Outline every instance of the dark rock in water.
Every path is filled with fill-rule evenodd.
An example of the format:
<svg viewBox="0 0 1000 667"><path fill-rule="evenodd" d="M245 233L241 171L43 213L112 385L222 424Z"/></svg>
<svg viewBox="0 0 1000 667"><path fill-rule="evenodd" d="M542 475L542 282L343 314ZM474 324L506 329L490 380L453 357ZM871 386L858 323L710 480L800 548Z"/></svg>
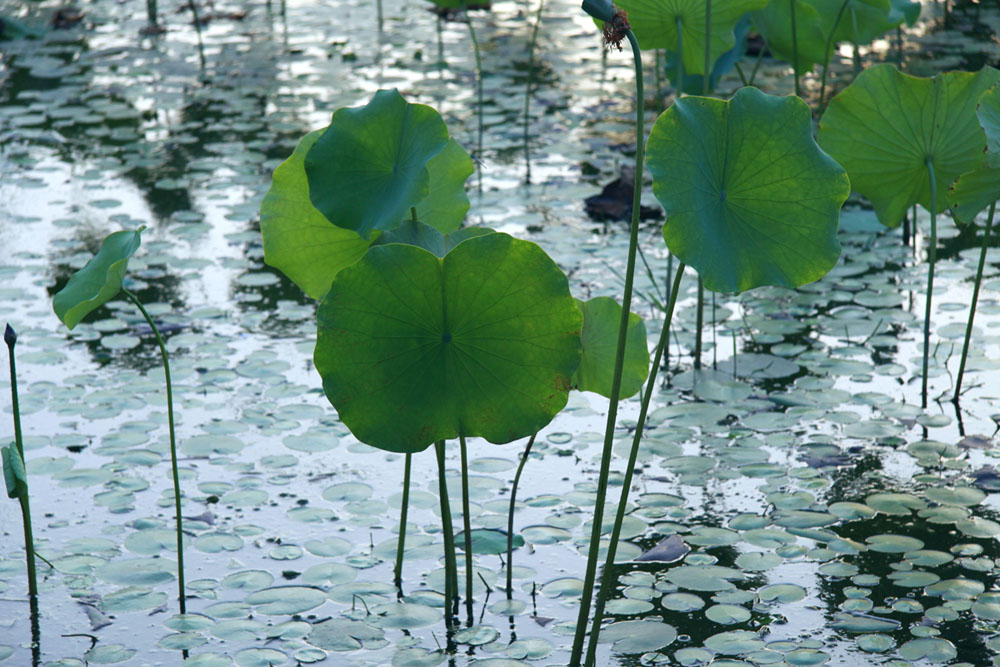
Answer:
<svg viewBox="0 0 1000 667"><path fill-rule="evenodd" d="M630 167L623 167L619 178L604 186L601 194L592 196L585 199L585 211L591 219L599 221L614 220L621 220L626 221L631 219L635 170ZM657 220L663 218L663 213L660 209L642 206L640 210L640 220Z"/></svg>
<svg viewBox="0 0 1000 667"><path fill-rule="evenodd" d="M968 449L988 449L992 447L992 442L990 436L978 435L970 435L961 439L957 444L958 447Z"/></svg>
<svg viewBox="0 0 1000 667"><path fill-rule="evenodd" d="M678 561L690 552L690 548L679 535L673 535L662 540L655 546L634 559L636 561L654 561L667 563Z"/></svg>
<svg viewBox="0 0 1000 667"><path fill-rule="evenodd" d="M458 7L444 7L436 5L429 7L429 10L447 21L456 19L464 14L468 11L474 11L481 10L488 11L492 8L490 0L481 2L471 2Z"/></svg>
<svg viewBox="0 0 1000 667"><path fill-rule="evenodd" d="M834 467L842 467L852 464L853 458L845 454L831 454L829 455L803 456L798 459L803 462L808 466L813 468Z"/></svg>

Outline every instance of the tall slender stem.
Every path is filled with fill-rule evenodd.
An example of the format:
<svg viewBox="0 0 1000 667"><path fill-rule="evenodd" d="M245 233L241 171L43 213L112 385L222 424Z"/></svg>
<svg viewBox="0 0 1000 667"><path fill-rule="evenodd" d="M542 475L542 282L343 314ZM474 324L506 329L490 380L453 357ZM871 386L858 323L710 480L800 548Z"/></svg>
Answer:
<svg viewBox="0 0 1000 667"><path fill-rule="evenodd" d="M985 228L970 307L959 369L957 375L956 386L953 401L957 403L960 398L961 389L970 343L974 320L989 242L996 205L995 201L990 205Z"/></svg>
<svg viewBox="0 0 1000 667"><path fill-rule="evenodd" d="M181 508L181 494L178 468L172 388L168 356L164 342L155 323L135 294L123 287L121 291L139 310L152 330L160 351L164 370L168 417L168 424L172 477L174 492L174 500L176 531L176 541L178 564L178 596L180 613L186 613L184 556Z"/></svg>
<svg viewBox="0 0 1000 667"><path fill-rule="evenodd" d="M146 0L147 12L147 20L150 26L154 26L158 25L158 19L157 0Z"/></svg>
<svg viewBox="0 0 1000 667"><path fill-rule="evenodd" d="M405 456L403 485L400 518L400 525L394 572L394 582L399 594L402 594L402 568L404 557L405 542L407 527L409 495L411 479L411 466L412 454L406 452Z"/></svg>
<svg viewBox="0 0 1000 667"><path fill-rule="evenodd" d="M844 11L851 0L844 0L841 5L833 25L829 34L825 45L823 71L821 79L821 93L818 113L821 114L825 108L825 97L826 83L831 55L832 44L835 32L838 26Z"/></svg>
<svg viewBox="0 0 1000 667"><path fill-rule="evenodd" d="M531 179L529 129L529 113L535 67L534 60L534 54L544 6L544 0L539 0L535 23L532 34L528 52L528 71L526 79L523 119L523 137L526 171L525 183L530 184Z"/></svg>
<svg viewBox="0 0 1000 667"><path fill-rule="evenodd" d="M595 664L596 650L606 603L614 584L614 561L621 532L632 479L651 396L656 387L656 380L667 338L685 266L682 262L675 277L662 331L657 345L647 381L629 455L629 459L624 472L624 478L614 525L609 543L593 618L585 665L591 667Z"/></svg>
<svg viewBox="0 0 1000 667"><path fill-rule="evenodd" d="M27 479L26 474L18 498L22 514L29 593L29 600L37 600L38 592L33 535ZM4 338L8 348L9 365L15 442L15 450L11 454L19 457L22 468L25 461L24 457L23 436L20 418L15 355L15 348L17 337L13 328L8 324L5 330Z"/></svg>
<svg viewBox="0 0 1000 667"><path fill-rule="evenodd" d="M702 92L703 96L708 96L710 91L711 51L710 47L711 43L711 0L705 0L706 4L705 43L704 66L704 70Z"/></svg>
<svg viewBox="0 0 1000 667"><path fill-rule="evenodd" d="M929 337L932 308L932 301L936 255L937 234L936 229L936 217L937 193L935 173L932 159L929 155L925 160L929 176L930 188L930 238L928 250L928 284L926 298L925 316L923 334L922 385L921 391L922 407L927 408L929 353Z"/></svg>
<svg viewBox="0 0 1000 667"><path fill-rule="evenodd" d="M638 241L640 203L644 157L644 95L640 47L632 31L628 30L626 34L633 54L636 82L636 137L635 174L630 239L622 302L622 314L619 326L615 363L600 469L595 509L586 572L570 661L571 667L578 667L581 659L595 580L600 543L601 529L617 415L618 403L620 396L627 327L630 311Z"/></svg>
<svg viewBox="0 0 1000 667"><path fill-rule="evenodd" d="M467 625L471 627L474 621L473 608L473 559L469 495L468 472L467 447L464 435L459 433L461 468L462 505L465 561L466 596Z"/></svg>
<svg viewBox="0 0 1000 667"><path fill-rule="evenodd" d="M507 598L509 601L512 597L512 575L513 527L517 490L521 475L536 437L537 433L531 436L523 453L513 480L508 514L507 537L506 586Z"/></svg>
<svg viewBox="0 0 1000 667"><path fill-rule="evenodd" d="M480 192L482 189L482 170L484 123L483 118L483 81L481 55L478 40L470 17L467 12L466 17L471 40L473 44L476 64L477 76L477 108L478 112L477 153L476 158L479 163L477 167L477 173L478 185Z"/></svg>
<svg viewBox="0 0 1000 667"><path fill-rule="evenodd" d="M701 369L702 365L701 359L702 353L702 333L704 322L704 285L699 275L697 291L696 318L696 324L694 354L694 369Z"/></svg>
<svg viewBox="0 0 1000 667"><path fill-rule="evenodd" d="M793 68L795 88L795 92L796 96L801 97L801 93L799 77L798 56L798 47L797 32L795 10L795 2L798 0L789 0L790 7L791 29L793 48Z"/></svg>
<svg viewBox="0 0 1000 667"><path fill-rule="evenodd" d="M451 513L446 480L445 453L445 444L443 440L435 443L435 450L438 466L440 507L442 518L442 529L444 545L445 569L445 615L446 627L451 629L455 623L453 603L457 597L457 570L455 557L454 536Z"/></svg>
<svg viewBox="0 0 1000 667"><path fill-rule="evenodd" d="M753 86L757 74L763 57L764 52L768 49L768 45L766 39L764 39L762 47L759 51L752 71L747 84L749 86Z"/></svg>

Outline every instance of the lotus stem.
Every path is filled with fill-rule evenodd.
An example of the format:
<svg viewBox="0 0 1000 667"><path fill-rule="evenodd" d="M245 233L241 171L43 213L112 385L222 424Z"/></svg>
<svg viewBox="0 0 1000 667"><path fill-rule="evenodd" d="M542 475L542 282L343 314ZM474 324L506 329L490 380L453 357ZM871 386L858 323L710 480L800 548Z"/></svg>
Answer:
<svg viewBox="0 0 1000 667"><path fill-rule="evenodd" d="M472 626L474 621L473 610L473 560L471 526L469 494L468 473L467 447L464 435L459 433L461 468L463 529L466 573L466 595L467 625Z"/></svg>
<svg viewBox="0 0 1000 667"><path fill-rule="evenodd" d="M676 19L677 41L677 50L676 55L677 61L675 65L676 80L675 85L675 100L680 98L683 94L683 81L684 75L683 52L683 21L680 15Z"/></svg>
<svg viewBox="0 0 1000 667"><path fill-rule="evenodd" d="M696 316L696 324L694 354L694 368L698 371L702 366L701 360L702 352L702 337L704 305L704 285L699 275L697 293Z"/></svg>
<svg viewBox="0 0 1000 667"><path fill-rule="evenodd" d="M528 52L528 70L525 90L523 138L525 156L526 172L525 183L530 184L531 179L529 131L529 120L530 104L535 71L534 54L544 6L544 0L539 0L537 12Z"/></svg>
<svg viewBox="0 0 1000 667"><path fill-rule="evenodd" d="M402 568L404 557L405 542L407 527L407 521L409 497L411 478L411 468L412 454L405 453L403 485L400 518L400 525L394 572L394 583L400 595L402 595Z"/></svg>
<svg viewBox="0 0 1000 667"><path fill-rule="evenodd" d="M451 513L446 480L445 453L445 443L443 440L435 443L435 451L438 465L440 509L442 517L442 529L444 544L445 570L445 617L446 627L450 630L455 624L455 616L454 603L457 597L457 570L455 558L454 537Z"/></svg>
<svg viewBox="0 0 1000 667"><path fill-rule="evenodd" d="M157 0L146 0L147 14L147 20L150 26L154 26L158 25L158 19Z"/></svg>
<svg viewBox="0 0 1000 667"><path fill-rule="evenodd" d="M159 348L163 364L165 378L172 479L173 483L176 532L176 541L178 565L178 597L180 613L186 613L184 556L183 543L183 534L181 510L181 494L178 467L172 389L168 355L164 342L154 321L136 295L122 286L121 291L139 310L152 330Z"/></svg>
<svg viewBox="0 0 1000 667"><path fill-rule="evenodd" d="M33 600L37 601L38 592L33 535L27 479L26 474L24 480L20 480L21 491L18 495L22 516L29 592L29 602ZM22 467L24 467L24 458L23 435L20 418L15 355L15 348L17 337L15 330L7 323L5 330L4 340L8 348L9 365L12 400L12 406L15 440L15 447L11 454L19 457Z"/></svg>
<svg viewBox="0 0 1000 667"><path fill-rule="evenodd" d="M801 92L799 76L798 59L798 47L797 32L795 10L795 4L796 0L789 0L791 24L791 29L793 48L793 68L795 91L796 96L801 97Z"/></svg>
<svg viewBox="0 0 1000 667"><path fill-rule="evenodd" d="M633 474L636 463L645 422L652 394L656 387L656 379L667 340L670 326L685 265L681 263L676 274L667 308L664 323L654 355L634 434L628 462L625 469L623 483L615 520L608 548L591 628L586 660L587 667L593 667L595 663L597 646L607 599L614 585L614 562L620 537Z"/></svg>
<svg viewBox="0 0 1000 667"><path fill-rule="evenodd" d="M512 599L512 564L513 542L513 527L517 490L521 475L537 435L537 431L530 438L523 453L513 480L508 514L506 564L506 591L508 600Z"/></svg>
<svg viewBox="0 0 1000 667"><path fill-rule="evenodd" d="M704 63L704 68L702 94L707 97L710 91L710 78L711 56L711 51L710 47L711 41L710 37L711 33L711 0L705 0L706 4L705 50Z"/></svg>
<svg viewBox="0 0 1000 667"><path fill-rule="evenodd" d="M644 157L644 95L640 46L630 28L626 33L633 55L636 80L636 136L635 173L630 238L619 328L614 369L599 476L597 493L586 572L570 661L570 667L579 667L581 659L595 580L600 544L601 526L608 480L621 387L628 321L630 313L638 241L640 205Z"/></svg>
<svg viewBox="0 0 1000 667"><path fill-rule="evenodd" d="M930 240L928 250L928 285L927 289L923 335L922 384L921 395L923 408L927 408L928 384L929 346L930 325L932 310L932 302L937 239L936 220L937 190L933 161L929 155L925 160L929 176L930 188Z"/></svg>
<svg viewBox="0 0 1000 667"><path fill-rule="evenodd" d="M482 175L483 141L484 130L483 113L484 102L483 97L483 81L481 57L479 44L476 35L471 18L467 11L466 16L471 40L473 45L476 64L477 78L477 109L478 113L477 150L476 158L478 163L477 168L478 190L482 192Z"/></svg>
<svg viewBox="0 0 1000 667"><path fill-rule="evenodd" d="M203 38L199 13L196 4L196 0L190 0L190 7L193 19L193 25L196 33L198 53L199 55L200 70L204 72L206 65L206 60L204 51Z"/></svg>
<svg viewBox="0 0 1000 667"><path fill-rule="evenodd" d="M837 15L825 45L823 71L821 79L821 84L820 103L818 109L818 114L821 115L825 109L825 97L826 83L831 55L832 44L834 35L843 14L847 6L851 0L844 0L840 7Z"/></svg>
<svg viewBox="0 0 1000 667"><path fill-rule="evenodd" d="M960 364L957 376L956 385L953 401L957 404L960 398L961 389L970 343L973 326L989 242L996 204L995 200L990 206L987 218L975 280L973 293L971 301Z"/></svg>
<svg viewBox="0 0 1000 667"><path fill-rule="evenodd" d="M752 87L754 84L755 78L758 72L763 56L764 52L768 49L768 45L766 39L763 40L763 45L759 52L757 57L747 85Z"/></svg>

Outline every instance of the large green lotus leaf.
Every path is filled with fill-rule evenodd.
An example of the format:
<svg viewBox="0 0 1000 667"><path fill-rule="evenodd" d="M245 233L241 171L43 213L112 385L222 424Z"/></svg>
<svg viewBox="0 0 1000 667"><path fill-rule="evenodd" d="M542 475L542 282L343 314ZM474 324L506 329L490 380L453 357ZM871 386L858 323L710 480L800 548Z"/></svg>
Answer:
<svg viewBox="0 0 1000 667"><path fill-rule="evenodd" d="M465 182L474 172L474 165L468 152L453 139L449 139L443 150L428 162L427 167L430 179L428 195L416 207L418 219L447 235L459 228L471 205L465 190Z"/></svg>
<svg viewBox="0 0 1000 667"><path fill-rule="evenodd" d="M705 74L705 50L706 6L704 0L619 0L616 5L627 12L630 25L639 43L644 49L665 48L676 52L678 39L678 19L681 27L683 62L686 72L693 74ZM710 59L712 63L734 46L733 28L747 12L761 9L768 4L768 0L715 0L711 8L710 43Z"/></svg>
<svg viewBox="0 0 1000 667"><path fill-rule="evenodd" d="M978 214L1000 198L1000 169L982 166L976 170L962 174L951 186L947 194L948 205L955 220L961 223L971 223Z"/></svg>
<svg viewBox="0 0 1000 667"><path fill-rule="evenodd" d="M481 436L497 444L532 434L548 423L566 403L572 375L580 361L582 314L569 293L567 277L537 245L495 232L463 241L442 259L418 247L396 244L373 247L360 261L339 273L318 311L318 334L314 358L327 396L344 422L361 442L394 452L418 452L434 441L459 436Z"/></svg>
<svg viewBox="0 0 1000 667"><path fill-rule="evenodd" d="M795 287L821 278L834 264L841 253L837 235L839 210L851 190L846 172L813 141L810 110L800 98L768 96L755 88L742 88L728 101L697 97L681 98L658 118L647 141L647 164L653 176L653 192L668 214L662 231L668 247L680 260L696 268L708 288L719 292L740 292L761 285Z"/></svg>
<svg viewBox="0 0 1000 667"><path fill-rule="evenodd" d="M353 231L336 226L314 207L310 199L304 158L325 130L315 130L302 138L291 156L275 169L271 186L262 201L260 223L266 263L280 270L313 299L322 299L336 274L343 268L357 261L367 250L371 244Z"/></svg>
<svg viewBox="0 0 1000 667"><path fill-rule="evenodd" d="M896 22L890 21L891 0L849 0L839 20L838 15L844 5L844 0L807 0L819 12L824 39L828 38L832 29L834 43L844 41L861 45L866 44L898 25L903 19L902 14Z"/></svg>
<svg viewBox="0 0 1000 667"><path fill-rule="evenodd" d="M797 70L801 75L810 71L815 64L824 62L826 58L826 39L819 12L805 0L795 0L795 19L797 42L793 41L791 28L792 18L791 6L789 0L773 0L764 9L751 13L754 26L766 38L768 48L774 56L794 65L794 54L797 54Z"/></svg>
<svg viewBox="0 0 1000 667"><path fill-rule="evenodd" d="M573 378L573 387L583 391L592 391L610 399L622 307L615 299L608 297L598 297L579 303L583 315L582 342L582 352L578 369ZM626 340L626 346L621 386L621 398L627 398L637 393L648 375L649 357L645 324L639 315L630 312Z"/></svg>
<svg viewBox="0 0 1000 667"><path fill-rule="evenodd" d="M1000 168L1000 85L995 85L981 96L977 110L977 118L986 135L987 141L987 165L994 168Z"/></svg>
<svg viewBox="0 0 1000 667"><path fill-rule="evenodd" d="M56 315L69 329L73 329L86 315L100 307L119 293L127 268L128 261L140 246L143 227L138 229L115 232L105 238L99 251L83 268L73 274L65 286L53 297L53 308Z"/></svg>
<svg viewBox="0 0 1000 667"><path fill-rule="evenodd" d="M389 230L399 225L412 207L418 205L429 193L430 179L427 164L445 148L449 140L447 128L437 111L428 106L408 103L396 90L380 90L365 107L339 109L334 114L330 125L304 157L311 202L325 217L337 226L353 230L366 239L373 230Z"/></svg>
<svg viewBox="0 0 1000 667"><path fill-rule="evenodd" d="M975 73L945 72L928 79L903 74L890 64L881 64L862 72L853 83L834 98L821 119L818 136L819 144L847 169L854 190L870 199L880 221L889 228L898 226L908 208L916 203L930 209L930 186L927 159L933 162L937 192L937 213L947 206L945 193L949 185L962 173L976 168L982 163L985 138L975 114L976 105L983 92L1000 79L1000 72L987 66Z"/></svg>

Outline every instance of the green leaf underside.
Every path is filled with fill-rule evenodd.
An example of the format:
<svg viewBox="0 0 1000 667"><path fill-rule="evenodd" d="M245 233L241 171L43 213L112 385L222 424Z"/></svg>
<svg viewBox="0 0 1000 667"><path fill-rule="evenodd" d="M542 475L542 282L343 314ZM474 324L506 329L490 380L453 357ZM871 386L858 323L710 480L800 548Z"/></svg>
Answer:
<svg viewBox="0 0 1000 667"><path fill-rule="evenodd" d="M450 139L442 150L427 163L427 169L430 180L428 194L416 207L418 219L446 235L456 231L464 220L471 205L465 190L465 183L474 172L474 164L468 152L453 139Z"/></svg>
<svg viewBox="0 0 1000 667"><path fill-rule="evenodd" d="M730 101L696 97L681 98L655 122L647 143L647 164L653 176L653 192L668 214L662 232L668 247L678 258L698 271L708 289L721 292L739 292L763 285L794 287L819 279L835 264L840 253L837 231L839 211L850 190L847 174L812 139L810 110L800 98L769 96L754 88L741 88Z"/></svg>
<svg viewBox="0 0 1000 667"><path fill-rule="evenodd" d="M327 396L344 422L361 442L395 452L418 452L435 441L463 435L482 437L499 444L532 434L548 423L567 401L571 377L579 363L582 316L569 291L566 276L537 245L495 232L464 241L442 260L417 247L396 244L374 247L359 262L339 273L318 311L318 334L314 360Z"/></svg>
<svg viewBox="0 0 1000 667"><path fill-rule="evenodd" d="M818 142L847 169L853 188L872 202L880 222L889 227L898 226L909 207L916 203L930 209L930 188L927 158L933 161L937 191L942 194L959 175L976 168L982 163L986 140L974 112L981 94L1000 79L1000 72L988 66L976 73L946 72L929 79L903 74L888 63L863 71L852 84L832 100L820 123ZM938 196L936 213L948 206L945 196Z"/></svg>
<svg viewBox="0 0 1000 667"><path fill-rule="evenodd" d="M53 297L53 308L57 316L69 329L73 329L86 315L100 307L119 293L127 268L128 261L141 244L141 232L145 227L139 229L115 232L105 238L99 251L85 266L74 274L63 288Z"/></svg>
<svg viewBox="0 0 1000 667"><path fill-rule="evenodd" d="M380 90L365 107L339 109L334 114L330 125L306 154L305 165L311 202L323 215L337 226L353 230L366 239L373 230L389 230L399 225L412 207L418 205L430 192L430 178L427 167L429 161L441 152L449 141L447 127L437 111L428 106L408 103L396 90Z"/></svg>
<svg viewBox="0 0 1000 667"><path fill-rule="evenodd" d="M1000 84L997 84L981 96L977 110L977 118L986 135L987 142L986 155L986 162L989 167L1000 168Z"/></svg>
<svg viewBox="0 0 1000 667"><path fill-rule="evenodd" d="M579 366L572 382L574 388L584 391L592 391L610 399L622 307L615 299L608 297L598 297L579 303L583 315L582 342L582 352ZM648 374L649 357L645 324L639 315L630 312L626 341L626 346L621 386L621 399L631 397L639 391Z"/></svg>
<svg viewBox="0 0 1000 667"><path fill-rule="evenodd" d="M982 166L977 169L963 174L953 183L947 194L948 205L955 220L961 223L971 223L979 213L989 207L990 204L1000 199L1000 170Z"/></svg>
<svg viewBox="0 0 1000 667"><path fill-rule="evenodd" d="M705 43L706 13L704 0L619 0L616 5L627 12L629 22L638 41L644 49L663 48L677 51L677 20L681 20L683 60L685 71L691 74L705 74ZM713 63L724 53L734 47L733 27L748 12L761 9L768 4L768 0L729 0L723 3L714 3L711 12L710 38L711 46L710 58Z"/></svg>
<svg viewBox="0 0 1000 667"><path fill-rule="evenodd" d="M336 274L343 268L357 261L367 250L371 244L353 231L335 226L312 205L305 169L305 156L325 130L316 130L304 136L288 159L276 168L271 186L261 204L261 227L266 263L280 270L311 298L322 299Z"/></svg>

